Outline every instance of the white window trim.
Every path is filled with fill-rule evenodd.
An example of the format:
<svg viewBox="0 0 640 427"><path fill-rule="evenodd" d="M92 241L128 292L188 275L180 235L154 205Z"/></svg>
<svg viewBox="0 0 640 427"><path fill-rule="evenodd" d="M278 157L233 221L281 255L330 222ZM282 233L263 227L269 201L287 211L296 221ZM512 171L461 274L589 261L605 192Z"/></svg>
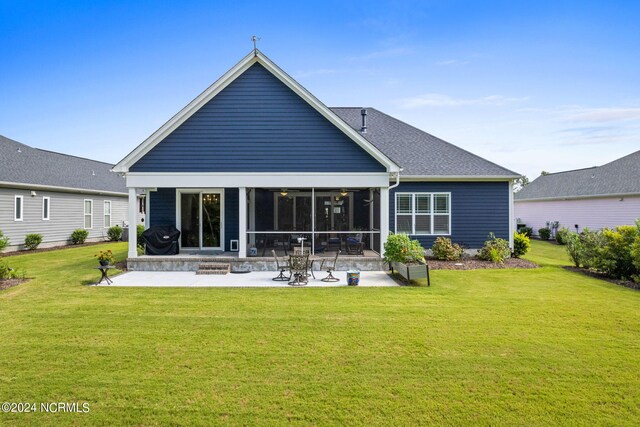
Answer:
<svg viewBox="0 0 640 427"><path fill-rule="evenodd" d="M24 197L21 195L15 195L14 200L14 221L23 221L24 215ZM18 198L20 201L20 217L18 218L16 214L17 209Z"/></svg>
<svg viewBox="0 0 640 427"><path fill-rule="evenodd" d="M83 202L83 228L86 229L93 229L93 199L84 199ZM87 201L89 201L90 202L91 212L88 214L85 211L85 206ZM90 217L91 221L90 227L86 228L86 222L85 220L87 215L91 216Z"/></svg>
<svg viewBox="0 0 640 427"><path fill-rule="evenodd" d="M51 208L50 197L46 196L42 198L42 220L47 221L51 220L50 219ZM45 211L45 200L46 202L47 209Z"/></svg>
<svg viewBox="0 0 640 427"><path fill-rule="evenodd" d="M103 203L103 221L104 221L104 217L109 216L109 223L107 226L106 220L103 225L104 228L109 228L111 227L112 209L112 205L110 200L104 200ZM108 204L109 206L109 212L108 214L106 213L104 207Z"/></svg>
<svg viewBox="0 0 640 427"><path fill-rule="evenodd" d="M400 213L400 215L411 215L412 221L410 236L451 236L452 232L451 226L452 210L452 199L451 192L395 192L394 219L394 233L398 234L398 196L405 195L410 195L412 198L412 213ZM416 216L425 216L427 215L431 216L431 233L425 234L426 233L417 234L415 228L415 220ZM416 195L426 195L430 196L430 214L416 214ZM449 213L447 214L435 213L435 195L448 195L448 207ZM448 215L448 227L449 233L434 233L434 216L444 216Z"/></svg>

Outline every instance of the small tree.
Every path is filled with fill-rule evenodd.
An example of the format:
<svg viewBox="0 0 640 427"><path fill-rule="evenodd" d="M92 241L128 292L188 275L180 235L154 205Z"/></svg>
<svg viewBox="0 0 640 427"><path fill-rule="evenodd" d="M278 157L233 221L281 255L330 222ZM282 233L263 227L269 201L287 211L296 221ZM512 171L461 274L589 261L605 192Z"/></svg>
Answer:
<svg viewBox="0 0 640 427"><path fill-rule="evenodd" d="M529 184L529 179L525 176L521 176L521 177L514 180L513 185L513 192L516 193L522 190L525 186Z"/></svg>

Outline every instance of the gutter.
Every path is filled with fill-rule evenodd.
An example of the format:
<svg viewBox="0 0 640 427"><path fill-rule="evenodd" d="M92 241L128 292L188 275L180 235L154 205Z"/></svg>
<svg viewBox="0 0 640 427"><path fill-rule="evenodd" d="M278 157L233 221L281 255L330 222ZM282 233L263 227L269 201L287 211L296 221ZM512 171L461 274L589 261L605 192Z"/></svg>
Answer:
<svg viewBox="0 0 640 427"><path fill-rule="evenodd" d="M591 199L600 198L607 198L630 197L640 197L640 193L613 193L611 194L600 194L577 196L563 196L555 197L539 198L515 199L514 202L533 202L552 201L575 200Z"/></svg>
<svg viewBox="0 0 640 427"><path fill-rule="evenodd" d="M395 173L396 179L396 183L388 187L388 190L391 190L397 187L400 183L400 172L404 169L400 169L399 171Z"/></svg>
<svg viewBox="0 0 640 427"><path fill-rule="evenodd" d="M38 184L20 183L0 181L0 187L7 188L33 189L54 191L55 192L63 192L87 194L106 195L124 197L128 197L128 194L123 192L104 191L98 190L84 189L69 187L44 185Z"/></svg>

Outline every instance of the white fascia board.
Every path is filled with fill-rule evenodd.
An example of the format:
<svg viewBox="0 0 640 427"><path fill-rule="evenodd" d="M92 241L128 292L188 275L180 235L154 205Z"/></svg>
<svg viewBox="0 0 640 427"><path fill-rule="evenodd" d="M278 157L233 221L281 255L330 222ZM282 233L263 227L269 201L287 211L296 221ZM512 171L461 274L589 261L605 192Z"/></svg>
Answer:
<svg viewBox="0 0 640 427"><path fill-rule="evenodd" d="M450 181L509 181L521 177L516 175L510 176L494 176L490 175L484 176L436 176L408 175L400 175L400 182L424 182L433 181L435 182Z"/></svg>
<svg viewBox="0 0 640 427"><path fill-rule="evenodd" d="M59 192L76 193L87 194L104 195L122 197L127 197L127 193L86 189L58 186L53 186L37 184L21 183L0 181L0 187L5 188L33 189L46 191Z"/></svg>
<svg viewBox="0 0 640 427"><path fill-rule="evenodd" d="M244 172L232 173L138 173L129 172L126 176L126 186L137 188L196 188L247 187L286 188L290 189L297 188L351 188L356 187L360 188L381 187L385 188L389 186L389 177L387 173L347 173L343 174L335 173L248 173Z"/></svg>
<svg viewBox="0 0 640 427"><path fill-rule="evenodd" d="M599 194L595 195L573 196L563 196L555 197L539 198L515 199L514 202L534 202L553 201L572 200L595 199L611 198L630 197L640 197L640 193L617 193L615 194Z"/></svg>
<svg viewBox="0 0 640 427"><path fill-rule="evenodd" d="M388 172L396 172L400 170L399 166L375 147L334 113L314 96L259 51L255 50L246 56L238 63L175 115L116 165L111 170L115 172L127 172L131 166L182 124L203 106L213 98L255 63L259 63L298 95L369 154L386 167Z"/></svg>

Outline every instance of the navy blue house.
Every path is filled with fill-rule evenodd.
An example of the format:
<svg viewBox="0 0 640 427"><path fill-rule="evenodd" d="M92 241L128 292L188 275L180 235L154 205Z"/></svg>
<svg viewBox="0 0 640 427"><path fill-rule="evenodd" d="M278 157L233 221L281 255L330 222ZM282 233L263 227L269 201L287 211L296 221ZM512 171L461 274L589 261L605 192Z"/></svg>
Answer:
<svg viewBox="0 0 640 427"><path fill-rule="evenodd" d="M254 50L117 164L113 170L125 175L131 199L129 215L135 215L136 190L147 192L147 226L172 225L181 230L180 245L182 251L238 252L239 258L289 245L300 237L316 252L328 252L349 243L362 242L358 249L380 255L388 233L407 233L429 248L437 236L445 236L472 249L480 247L490 232L509 240L512 234L512 182L519 175L437 138L372 108L328 108L258 50ZM129 257L136 257L136 237L131 235Z"/></svg>

